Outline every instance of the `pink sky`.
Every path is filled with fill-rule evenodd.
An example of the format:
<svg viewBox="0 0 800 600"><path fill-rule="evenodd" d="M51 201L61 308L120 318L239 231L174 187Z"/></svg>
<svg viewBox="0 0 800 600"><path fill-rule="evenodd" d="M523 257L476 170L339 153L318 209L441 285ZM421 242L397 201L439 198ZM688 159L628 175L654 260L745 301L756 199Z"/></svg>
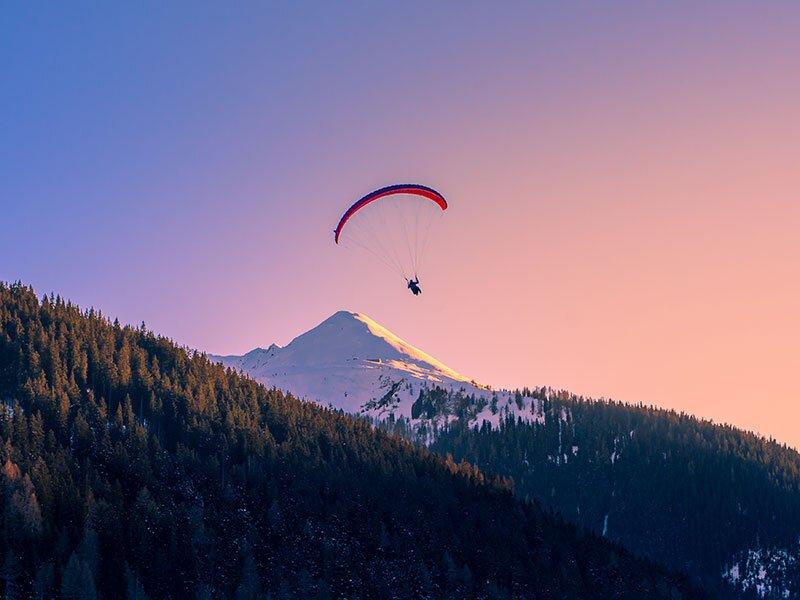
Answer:
<svg viewBox="0 0 800 600"><path fill-rule="evenodd" d="M792 3L647 6L630 2L603 8L489 7L328 8L312 17L300 8L233 19L164 9L159 18L127 14L98 28L81 28L62 16L14 16L8 38L17 59L8 73L15 94L3 97L4 198L16 198L5 213L15 225L0 242L0 279L22 279L135 323L141 321L185 344L217 353L239 353L274 341L283 344L341 308L363 312L465 375L496 386L548 385L588 395L663 406L751 429L800 448L800 23L800 11ZM427 254L422 297L412 298L393 274L333 245L331 231L346 204L376 187L409 180L441 189L452 205Z"/></svg>

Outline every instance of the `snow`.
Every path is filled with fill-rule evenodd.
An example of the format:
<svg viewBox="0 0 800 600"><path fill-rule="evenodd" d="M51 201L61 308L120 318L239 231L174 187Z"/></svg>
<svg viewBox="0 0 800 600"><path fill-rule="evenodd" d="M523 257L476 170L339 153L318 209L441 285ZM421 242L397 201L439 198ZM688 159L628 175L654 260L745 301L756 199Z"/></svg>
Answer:
<svg viewBox="0 0 800 600"><path fill-rule="evenodd" d="M366 315L347 311L339 311L309 331L297 337L284 347L273 344L266 348L257 348L241 356L209 356L214 360L244 373L268 386L291 392L295 396L349 412L381 419L389 417L411 419L413 405L422 391L438 387L486 401L484 406L471 416L470 423L480 425L485 422L494 427L510 415L532 423L544 423L545 417L541 399L526 397L518 403L514 395L506 391L494 391L471 380L398 336ZM560 420L566 422L569 417L568 411L562 408ZM442 414L441 421L445 422L456 417Z"/></svg>
<svg viewBox="0 0 800 600"><path fill-rule="evenodd" d="M722 578L730 584L744 592L752 590L761 598L777 595L786 598L791 597L789 581L798 560L797 550L793 551L783 548L754 548L738 554L732 560L732 565L723 569Z"/></svg>
<svg viewBox="0 0 800 600"><path fill-rule="evenodd" d="M737 562L727 573L726 576L731 582L735 583L739 581L740 576L739 566Z"/></svg>
<svg viewBox="0 0 800 600"><path fill-rule="evenodd" d="M620 456L619 448L621 440L616 435L613 441L614 448L610 456L610 461L613 466Z"/></svg>
<svg viewBox="0 0 800 600"><path fill-rule="evenodd" d="M562 454L562 449L563 427L563 420L559 420L558 425L559 425L558 430L558 450L559 464L560 462L560 458Z"/></svg>
<svg viewBox="0 0 800 600"><path fill-rule="evenodd" d="M268 386L291 392L295 396L351 413L364 415L377 421L391 418L408 420L422 443L432 442L441 426L460 418L457 394L443 407L438 407L435 415L412 418L412 406L422 391L440 388L472 398L466 417L471 426L488 425L496 429L504 419L512 417L533 424L544 424L549 420L558 419L558 445L546 458L553 463L566 466L569 458L578 455L579 448L574 444L574 425L569 409L561 404L546 411L542 398L520 396L505 390L493 390L472 380L402 339L366 315L341 310L283 347L273 344L266 348L257 348L241 356L213 356L209 358L246 374ZM800 551L799 547L791 550L758 548L739 553L730 559L721 574L723 579L743 591L753 591L759 596L791 596L786 572L797 567ZM610 464L615 465L625 444L635 436L632 428L614 437L610 455ZM603 517L602 535L607 536L609 513ZM523 462L532 469L533 465L526 453ZM5 400L5 411L11 410L10 402ZM664 461L668 460L667 452L661 452Z"/></svg>
<svg viewBox="0 0 800 600"><path fill-rule="evenodd" d="M398 381L402 384L396 395L401 404L406 404L410 416L410 405L417 396L422 382L458 389L469 385L465 377L400 338L365 315L340 311L313 329L299 336L283 348L273 344L267 350L258 348L242 356L211 357L226 365L240 370L267 385L291 392L295 395L326 405L331 405L349 412L360 412L364 403L382 398Z"/></svg>

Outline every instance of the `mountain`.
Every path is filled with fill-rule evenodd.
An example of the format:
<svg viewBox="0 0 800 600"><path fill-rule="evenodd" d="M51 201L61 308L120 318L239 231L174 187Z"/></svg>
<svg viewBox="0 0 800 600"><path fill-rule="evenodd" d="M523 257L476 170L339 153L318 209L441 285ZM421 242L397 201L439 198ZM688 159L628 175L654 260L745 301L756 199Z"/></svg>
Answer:
<svg viewBox="0 0 800 600"><path fill-rule="evenodd" d="M257 348L242 356L210 356L215 360L246 373L266 385L290 391L294 394L320 403L333 405L346 411L356 413L361 412L367 404L388 396L394 398L389 411L410 416L411 402L416 399L419 389L435 385L451 389L468 389L473 392L483 391L465 377L397 336L364 314L339 311L312 329L294 339L284 349L274 344L265 349Z"/></svg>
<svg viewBox="0 0 800 600"><path fill-rule="evenodd" d="M524 403L514 402L509 392L496 392L469 379L399 337L367 316L359 313L339 311L309 331L295 338L283 348L273 344L266 349L257 348L243 355L219 356L211 355L210 359L247 374L267 386L289 391L296 396L352 413L366 415L376 419L395 418L419 419L422 410L417 402L421 394L439 390L470 399L470 422L479 424L485 422L496 424L508 413L527 420L541 419L540 407L528 397ZM436 415L445 421L452 415L437 410Z"/></svg>
<svg viewBox="0 0 800 600"><path fill-rule="evenodd" d="M482 469L512 479L518 497L534 499L573 522L672 569L683 571L715 595L734 598L800 598L800 456L795 450L729 426L723 426L657 408L594 400L547 388L502 391L477 384L399 338L364 315L340 312L283 348L254 351L242 357L217 357L223 362L265 383L330 406L370 417L377 425L445 455L471 462Z"/></svg>
<svg viewBox="0 0 800 600"><path fill-rule="evenodd" d="M370 426L367 422L269 389L141 327L122 326L91 309L85 311L55 296L38 299L30 287L0 284L0 593L6 598L267 598L285 600L291 598L693 598L701 595L685 578L632 555L619 545L571 525L537 505L514 497L506 480L486 475L467 462L456 463Z"/></svg>
<svg viewBox="0 0 800 600"><path fill-rule="evenodd" d="M532 424L508 418L497 427L475 427L456 420L441 428L427 446L434 451L472 462L485 471L512 478L517 496L536 499L571 522L581 525L669 568L684 572L716 596L732 598L800 598L800 454L793 449L744 431L658 408L587 399L564 392L542 388L526 392L543 402L544 419ZM419 426L409 422L400 427L395 422L390 429L412 437Z"/></svg>

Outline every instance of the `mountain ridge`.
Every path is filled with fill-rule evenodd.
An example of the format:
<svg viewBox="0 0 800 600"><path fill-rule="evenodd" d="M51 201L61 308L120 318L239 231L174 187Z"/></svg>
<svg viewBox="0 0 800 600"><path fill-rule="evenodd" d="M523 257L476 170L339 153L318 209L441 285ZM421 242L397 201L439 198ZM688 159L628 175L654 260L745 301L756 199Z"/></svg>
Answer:
<svg viewBox="0 0 800 600"><path fill-rule="evenodd" d="M340 310L283 347L273 343L266 349L256 348L242 355L208 355L211 359L245 373L269 387L276 387L306 399L354 413L411 417L413 403L422 391L439 388L480 397L490 397L493 393L489 387L478 384L395 334L364 313Z"/></svg>
<svg viewBox="0 0 800 600"><path fill-rule="evenodd" d="M290 378L270 377L268 372L249 369L247 364L232 365L268 385L273 384L324 405L370 417L376 425L434 450L513 480L515 490L522 498L535 498L570 521L616 541L646 557L690 574L702 585L722 597L739 598L795 597L800 591L800 460L795 452L780 449L770 441L731 426L655 408L578 397L566 391L538 388L509 392L460 381L432 382L408 370L396 370L388 362L380 368L345 350L338 369L304 370L305 389ZM307 380L321 374L326 379L309 395ZM378 374L375 386L358 388L358 377L373 378ZM342 403L340 386L359 392ZM316 349L311 336L309 352L325 355L325 343ZM719 490L710 496L705 490L711 480ZM335 314L340 318L359 319L359 313ZM336 341L347 347L345 335Z"/></svg>
<svg viewBox="0 0 800 600"><path fill-rule="evenodd" d="M487 476L466 462L457 463L380 431L362 420L281 394L143 328L126 326L52 296L39 301L31 287L0 284L0 480L4 525L0 530L0 546L4 551L0 593L6 598L311 598L553 598L691 598L703 595L683 576L637 558L620 546L562 522L535 503L514 498L506 480Z"/></svg>

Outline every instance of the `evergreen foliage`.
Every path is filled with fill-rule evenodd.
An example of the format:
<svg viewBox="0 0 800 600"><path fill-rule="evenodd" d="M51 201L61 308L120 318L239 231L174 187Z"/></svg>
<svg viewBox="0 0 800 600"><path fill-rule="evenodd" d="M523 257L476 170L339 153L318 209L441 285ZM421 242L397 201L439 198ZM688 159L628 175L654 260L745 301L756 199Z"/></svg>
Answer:
<svg viewBox="0 0 800 600"><path fill-rule="evenodd" d="M752 589L743 593L723 583L722 572L751 551L789 553L780 588L773 590L775 597L800 594L800 454L789 447L727 425L718 425L681 413L644 406L592 400L547 388L519 390L517 397L534 396L542 405L544 418L528 422L509 416L493 429L487 425L469 427L462 418L438 428L428 448L475 464L482 469L511 479L518 497L539 501L569 521L613 539L635 553L692 576L701 585L719 595L757 597ZM430 428L423 425L412 429L406 421L383 425L400 434L430 442Z"/></svg>
<svg viewBox="0 0 800 600"><path fill-rule="evenodd" d="M364 421L303 402L264 387L140 327L121 326L93 310L84 311L56 296L39 299L27 286L0 284L0 423L2 591L5 597L126 598L481 598L689 598L696 594L683 578L632 556L622 547L575 528L532 503L515 500L507 480L488 477L465 461L457 463L373 428Z"/></svg>

